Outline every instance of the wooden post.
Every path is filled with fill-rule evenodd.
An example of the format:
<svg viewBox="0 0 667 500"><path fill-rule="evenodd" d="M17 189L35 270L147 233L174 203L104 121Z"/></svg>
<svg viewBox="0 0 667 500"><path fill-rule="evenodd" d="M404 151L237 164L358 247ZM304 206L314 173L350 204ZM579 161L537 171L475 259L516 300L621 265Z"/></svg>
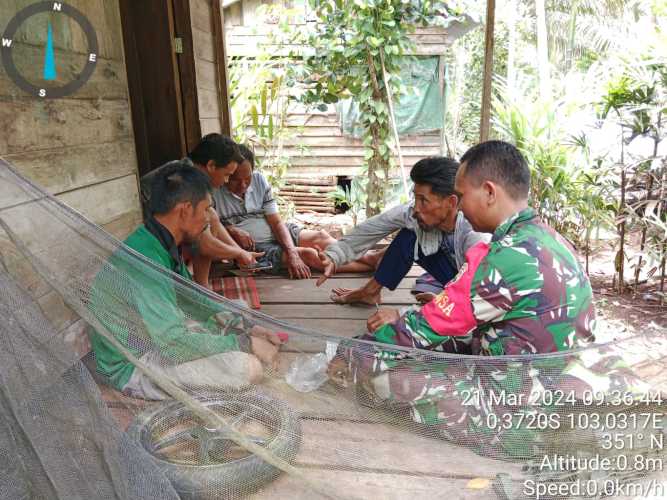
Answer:
<svg viewBox="0 0 667 500"><path fill-rule="evenodd" d="M450 149L446 134L446 125L447 101L446 80L447 76L446 67L446 56L441 54L439 57L438 66L438 72L439 90L443 105L441 109L443 114L442 127L440 137L440 155L447 156L453 157L454 153Z"/></svg>
<svg viewBox="0 0 667 500"><path fill-rule="evenodd" d="M212 19L215 41L215 56L217 69L219 93L219 100L222 120L221 127L222 133L231 137L231 113L229 103L227 65L224 23L224 17L222 4L222 0L212 0Z"/></svg>
<svg viewBox="0 0 667 500"><path fill-rule="evenodd" d="M199 115L196 72L190 6L189 1L182 1L174 0L173 5L173 12L175 36L181 38L183 52L176 56L179 71L183 113L184 133L186 144L186 152L192 151L201 139L201 127Z"/></svg>
<svg viewBox="0 0 667 500"><path fill-rule="evenodd" d="M491 97L493 66L494 38L495 10L495 0L487 0L486 32L485 33L485 48L484 67L480 129L480 142L488 141L490 128Z"/></svg>

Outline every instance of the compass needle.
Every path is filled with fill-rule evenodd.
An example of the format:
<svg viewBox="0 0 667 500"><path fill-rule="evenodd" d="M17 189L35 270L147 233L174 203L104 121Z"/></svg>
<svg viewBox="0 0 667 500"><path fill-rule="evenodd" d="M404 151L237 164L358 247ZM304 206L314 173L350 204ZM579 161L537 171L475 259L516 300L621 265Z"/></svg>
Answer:
<svg viewBox="0 0 667 500"><path fill-rule="evenodd" d="M55 80L57 76L56 70L55 57L53 42L53 33L51 24L49 21L48 25L47 42L45 50L45 57L43 71L43 78L48 81Z"/></svg>
<svg viewBox="0 0 667 500"><path fill-rule="evenodd" d="M39 1L24 8L11 18L4 32L0 34L0 61L10 79L21 89L28 94L41 99L53 99L69 96L84 86L94 73L98 60L98 40L94 27L86 16L76 8L64 2ZM13 38L28 19L39 14L47 14L46 39L43 50L43 59L33 60L29 79L17 68L13 55ZM70 75L71 71L58 74L55 49L55 37L62 38L67 31L61 16L69 17L81 30L87 43L87 50L83 53L73 53L68 68L83 67L78 74ZM40 81L36 84L30 80Z"/></svg>

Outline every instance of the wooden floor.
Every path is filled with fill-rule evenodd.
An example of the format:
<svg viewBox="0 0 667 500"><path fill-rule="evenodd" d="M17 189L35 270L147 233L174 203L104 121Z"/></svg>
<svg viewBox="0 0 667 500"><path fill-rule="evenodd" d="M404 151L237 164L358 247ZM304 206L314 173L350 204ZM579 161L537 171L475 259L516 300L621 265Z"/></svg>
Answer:
<svg viewBox="0 0 667 500"><path fill-rule="evenodd" d="M320 288L315 287L315 279L295 281L273 276L256 277L261 303L261 312L312 331L313 335L293 335L281 353L277 369L264 379L261 389L289 406L300 417L301 445L293 464L304 477L285 473L249 497L254 500L306 500L323 498L380 499L455 499L523 499L522 486L527 477L522 470L521 464L482 457L468 449L429 435L407 418L389 414L386 410L370 409L360 404L353 390L343 391L329 381L316 391L305 394L299 393L286 383L285 374L296 357L323 351L326 340L314 333L351 337L365 331L366 320L375 310L375 306L334 305L329 299L330 289L338 287L356 288L368 280L369 276L340 275L330 279ZM134 409L134 401L106 388L103 392L111 411L125 428L144 403ZM422 269L415 267L397 290L383 293L383 305L398 307L415 304L410 290ZM506 496L499 496L494 489L499 474L503 474ZM646 369L656 368L652 362Z"/></svg>
<svg viewBox="0 0 667 500"><path fill-rule="evenodd" d="M277 318L282 319L306 328L311 328L319 332L351 337L365 330L367 318L376 310L375 306L334 304L329 297L333 288L358 288L369 280L371 275L340 274L331 278L318 288L315 283L317 275L309 280L293 280L272 276L261 276L256 278L257 286L262 306L260 311ZM383 305L389 307L401 307L416 304L414 297L410 292L417 278L423 271L416 265L395 291L383 290Z"/></svg>
<svg viewBox="0 0 667 500"><path fill-rule="evenodd" d="M519 465L480 457L469 450L438 439L421 435L416 429L390 422L392 416L374 413L358 404L353 396L346 398L328 382L317 391L304 396L279 381L298 352L282 352L278 376L269 384L276 397L287 401L302 417L302 444L295 463L315 485L337 498L378 499L468 499L497 498L491 483L498 473L508 473L516 485L523 479ZM262 312L315 331L349 337L365 331L366 320L375 310L375 306L335 305L328 299L331 289L337 287L356 288L366 282L370 276L340 275L330 279L320 288L315 287L315 279L298 281L275 277L257 277ZM253 499L286 499L303 500L323 497L306 485L304 480L290 475L283 475L254 495ZM415 280L423 271L416 266L396 291L383 293L383 305L395 307L412 305L416 302L410 292Z"/></svg>

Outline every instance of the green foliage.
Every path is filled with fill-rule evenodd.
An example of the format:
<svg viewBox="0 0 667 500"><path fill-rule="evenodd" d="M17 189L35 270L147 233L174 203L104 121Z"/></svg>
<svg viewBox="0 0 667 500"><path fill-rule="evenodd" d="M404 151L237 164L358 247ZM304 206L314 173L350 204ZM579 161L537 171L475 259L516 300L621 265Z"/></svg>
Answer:
<svg viewBox="0 0 667 500"><path fill-rule="evenodd" d="M617 270L621 274L626 255L622 244L627 234L641 232L641 256L635 268L650 260L657 264L664 258L667 233L667 178L665 171L665 156L658 156L659 144L666 138L665 125L667 109L667 64L651 62L628 65L611 79L599 101L600 128L608 121L619 127L621 140L616 151L592 154L588 136L582 133L573 137L569 131L574 124L568 104L573 97L567 96L549 106L528 97L531 93L517 92L512 99L499 79L497 83L501 96L494 102L495 128L501 137L516 144L528 160L532 173L531 202L542 218L558 231L583 249L588 259L593 231L600 228L619 228ZM651 139L653 146L648 153L646 148L629 148L639 138ZM621 189L625 192L626 203L621 202Z"/></svg>
<svg viewBox="0 0 667 500"><path fill-rule="evenodd" d="M329 193L329 197L335 201L337 206L346 205L353 221L353 225L356 226L360 215L366 204L367 199L366 190L366 181L364 177L358 176L353 178L349 187L345 187L337 186L336 191Z"/></svg>
<svg viewBox="0 0 667 500"><path fill-rule="evenodd" d="M494 125L501 137L515 144L526 158L531 169L531 203L541 217L559 232L576 244L588 246L592 227L610 224L610 218L606 210L605 195L610 189L603 181L607 173L598 162L591 162L586 153L586 137L570 137L564 126L563 114L565 110L563 103L558 103L553 107L544 107L541 103L518 97L513 101L506 95L496 100L494 110ZM498 80L498 86L502 89L502 82Z"/></svg>
<svg viewBox="0 0 667 500"><path fill-rule="evenodd" d="M627 143L639 136L646 135L660 140L662 132L662 124L666 111L662 105L665 99L664 93L667 88L667 65L652 63L629 68L608 83L606 94L602 97L601 108L601 118L607 118L612 109L619 118L619 125L630 132Z"/></svg>
<svg viewBox="0 0 667 500"><path fill-rule="evenodd" d="M243 57L231 59L229 66L229 89L234 141L248 145L263 156L256 155L256 167L264 172L276 192L282 187L290 164L289 158L284 151L285 142L295 137L300 130L295 127L290 127L287 120L289 104L292 99L288 91L294 84L292 73L293 60L285 50L282 55L275 54L276 48L298 42L301 35L288 24L289 17L297 14L296 10L264 5L257 9L257 16L270 20L279 20L278 29L273 31L267 43L256 57ZM294 211L293 205L282 199L280 205L286 217Z"/></svg>
<svg viewBox="0 0 667 500"><path fill-rule="evenodd" d="M641 255L635 267L635 282L638 276L639 267L649 259L660 262L667 252L667 177L666 156L659 155L660 145L667 135L665 124L667 120L667 61L650 61L626 65L608 84L607 92L600 101L601 117L614 119L621 130L621 148L631 145L637 138L649 138L653 144L651 153L641 155L625 154L619 168L623 169L628 179L626 190L630 192L630 202L617 207L617 222L630 229L641 230Z"/></svg>
<svg viewBox="0 0 667 500"><path fill-rule="evenodd" d="M625 241L639 242L641 259L635 259L635 269L650 263L649 275L657 269L666 252L667 178L664 148L667 79L666 4L660 0L545 0L551 99L540 99L539 94L536 3L524 0L504 0L502 7L496 9L493 126L491 135L516 143L530 162L533 179L531 201L542 217L588 254L599 229L618 230L614 243L619 250L616 263L619 276L627 255L622 248ZM450 152L459 154L478 141L479 105L481 98L484 33L482 29L472 31L454 43L449 59L446 135ZM469 1L465 8L468 13L477 6ZM626 203L621 203L621 191L625 193Z"/></svg>
<svg viewBox="0 0 667 500"><path fill-rule="evenodd" d="M305 103L320 106L337 102L341 99L352 97L359 105L361 117L360 125L364 131L362 138L366 151L363 165L368 180L366 210L368 215L378 214L384 203L384 186L393 166L391 151L393 146L389 110L389 96L398 97L407 90L398 77L400 57L412 48L408 35L418 25L444 24L452 15L446 4L438 1L392 0L310 0L310 5L318 20L315 30L308 38L309 51L304 57L304 64L301 76L307 87L302 99Z"/></svg>
<svg viewBox="0 0 667 500"><path fill-rule="evenodd" d="M454 42L446 55L447 67L446 83L447 89L445 132L447 139L453 150L450 154L457 156L464 153L468 146L478 143L480 131L480 121L484 56L484 30L481 25ZM508 32L506 26L500 24L496 27L495 38L494 63L494 75L504 75L507 70L507 42Z"/></svg>
<svg viewBox="0 0 667 500"><path fill-rule="evenodd" d="M599 158L591 158L588 138L584 135L572 136L569 131L571 122L568 118L568 109L565 100L557 102L552 106L544 106L541 102L518 96L513 102L506 97L496 100L495 111L495 127L503 138L516 144L526 158L531 169L532 184L531 189L531 203L543 219L572 242L589 252L592 231L596 228L611 228L613 224L613 211L615 206L612 202L615 187L610 182L611 166Z"/></svg>

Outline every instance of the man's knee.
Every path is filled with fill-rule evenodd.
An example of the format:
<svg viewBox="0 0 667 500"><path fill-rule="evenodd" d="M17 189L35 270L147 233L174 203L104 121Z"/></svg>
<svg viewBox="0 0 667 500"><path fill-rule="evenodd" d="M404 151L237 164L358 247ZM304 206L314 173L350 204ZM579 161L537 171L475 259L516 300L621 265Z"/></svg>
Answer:
<svg viewBox="0 0 667 500"><path fill-rule="evenodd" d="M310 267L319 266L319 258L317 249L308 247L297 247L297 251L304 263Z"/></svg>
<svg viewBox="0 0 667 500"><path fill-rule="evenodd" d="M317 236L318 240L325 241L332 239L332 236L325 230L321 229L317 231Z"/></svg>
<svg viewBox="0 0 667 500"><path fill-rule="evenodd" d="M321 229L316 231L316 234L313 240L313 247L314 247L320 250L323 250L336 240L325 230Z"/></svg>

